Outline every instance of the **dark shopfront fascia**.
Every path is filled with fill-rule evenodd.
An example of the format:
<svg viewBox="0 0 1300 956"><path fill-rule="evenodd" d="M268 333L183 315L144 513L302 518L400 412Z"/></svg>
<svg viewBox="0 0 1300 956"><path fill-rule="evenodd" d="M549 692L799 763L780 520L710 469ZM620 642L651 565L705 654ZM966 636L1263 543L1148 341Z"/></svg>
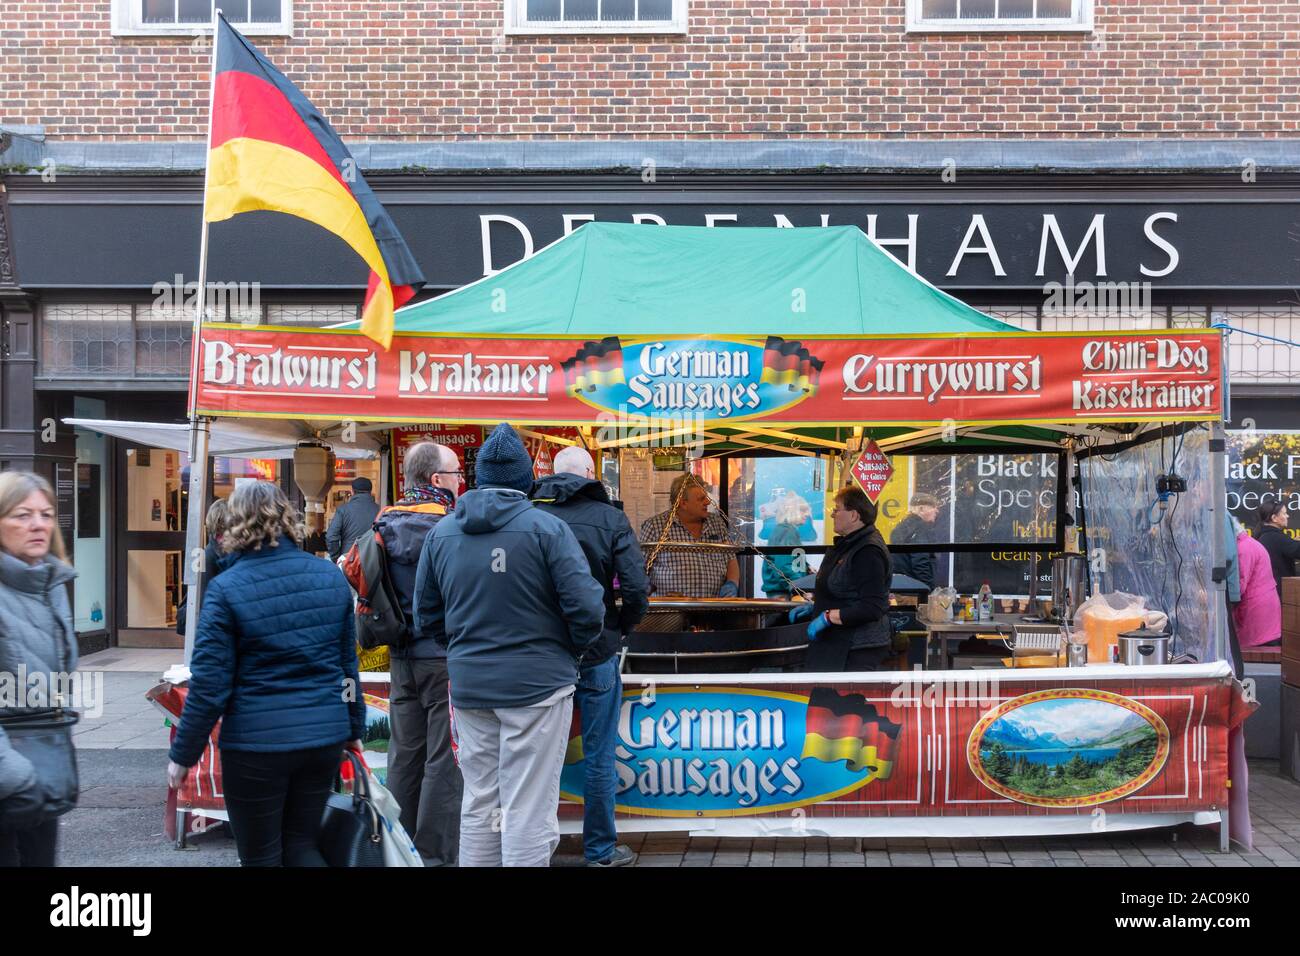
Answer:
<svg viewBox="0 0 1300 956"><path fill-rule="evenodd" d="M933 283L1023 329L1131 328L1135 320L1074 314L1046 307L1044 282L1067 282L1063 255L1078 252L1077 282L1150 283L1150 309L1138 325L1198 327L1217 320L1290 340L1300 339L1300 286L1289 228L1300 220L1300 178L1273 180L1244 195L1237 177L992 177L960 187L900 176L685 176L648 186L629 176L371 176L372 183L411 244L435 292L457 287L546 244L589 219L705 225L858 224ZM29 177L8 177L0 281L6 351L0 370L0 457L6 467L31 467L68 485L98 483L104 503L100 538L71 538L79 566L96 547L104 552L103 569L83 574L78 610L83 643L171 640L168 626L132 626L130 568L149 556L136 573L165 583L169 573L156 554L179 554L183 530L168 524L184 484L164 452L136 458L124 441L77 434L59 425L47 443L43 425L70 417L183 422L190 315L154 309L153 283L193 272L201 182L193 176L60 176L58 184L38 185ZM262 300L253 314L227 307L229 317L276 324L324 325L354 317L362 279L337 241L289 218L255 213L213 227L213 282L259 282ZM1233 336L1233 417L1266 428L1300 428L1300 351ZM161 469L161 492L133 497L130 485L145 469ZM972 224L977 216L995 242L1001 277ZM131 236L121 249L106 250L102 235ZM102 579L97 621L88 591ZM968 250L954 276L946 275L965 241ZM1106 234L1084 239L1100 214ZM275 476L292 491L286 466ZM1048 215L1060 232L1060 243L1046 226ZM1046 248L1045 275L1035 275ZM266 257L265 248L295 253Z"/></svg>

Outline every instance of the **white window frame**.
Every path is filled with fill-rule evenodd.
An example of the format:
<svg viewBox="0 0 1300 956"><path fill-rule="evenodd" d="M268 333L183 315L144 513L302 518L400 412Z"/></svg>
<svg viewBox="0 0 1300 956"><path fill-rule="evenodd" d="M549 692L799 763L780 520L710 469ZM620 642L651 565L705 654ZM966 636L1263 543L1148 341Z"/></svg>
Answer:
<svg viewBox="0 0 1300 956"><path fill-rule="evenodd" d="M639 21L558 21L547 23L529 23L525 20L527 0L504 0L504 34L509 35L610 34L620 35L635 34L686 34L688 30L688 0L672 0L672 20L650 23Z"/></svg>
<svg viewBox="0 0 1300 956"><path fill-rule="evenodd" d="M192 37L212 34L210 23L198 24L150 24L143 21L141 0L112 0L111 21L111 32L113 36L167 36ZM293 0L280 0L281 14L279 23L231 23L242 34L252 36L291 36L293 28L292 15ZM220 0L217 0L217 8L221 6Z"/></svg>
<svg viewBox="0 0 1300 956"><path fill-rule="evenodd" d="M1054 19L1004 18L981 20L922 18L922 0L907 0L906 29L907 33L939 33L948 32L961 33L994 32L998 33L1089 32L1094 31L1094 0L1072 0L1072 16L1070 21Z"/></svg>

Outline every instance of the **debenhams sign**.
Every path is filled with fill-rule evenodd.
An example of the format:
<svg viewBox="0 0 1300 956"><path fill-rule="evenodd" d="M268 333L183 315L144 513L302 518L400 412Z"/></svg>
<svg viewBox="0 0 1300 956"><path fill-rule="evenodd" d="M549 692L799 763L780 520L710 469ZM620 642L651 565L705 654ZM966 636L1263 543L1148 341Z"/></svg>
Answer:
<svg viewBox="0 0 1300 956"><path fill-rule="evenodd" d="M435 285L459 285L490 275L591 221L726 228L751 226L800 227L855 225L918 274L939 286L967 288L1041 288L1051 280L1146 282L1164 288L1290 288L1296 284L1299 245L1290 235L1300 218L1294 203L1253 201L1243 192L1240 202L1019 202L1012 198L971 202L861 203L800 198L774 203L704 203L693 197L667 202L585 201L559 192L548 201L506 206L479 204L394 207L395 217ZM425 246L438 250L436 258L422 254Z"/></svg>

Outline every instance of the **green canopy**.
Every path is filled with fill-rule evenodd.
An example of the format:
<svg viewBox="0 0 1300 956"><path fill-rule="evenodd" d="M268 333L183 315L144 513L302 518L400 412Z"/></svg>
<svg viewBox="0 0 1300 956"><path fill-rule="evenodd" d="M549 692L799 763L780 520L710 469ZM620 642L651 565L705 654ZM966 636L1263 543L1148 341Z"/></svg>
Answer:
<svg viewBox="0 0 1300 956"><path fill-rule="evenodd" d="M506 269L447 294L397 311L396 331L549 335L802 335L1016 331L1013 327L977 311L919 278L853 226L782 228L659 226L592 222Z"/></svg>

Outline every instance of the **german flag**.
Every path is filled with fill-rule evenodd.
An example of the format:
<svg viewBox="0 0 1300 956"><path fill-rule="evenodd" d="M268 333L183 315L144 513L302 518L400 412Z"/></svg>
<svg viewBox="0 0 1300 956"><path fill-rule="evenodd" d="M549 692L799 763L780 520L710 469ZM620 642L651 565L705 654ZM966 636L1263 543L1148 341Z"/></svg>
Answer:
<svg viewBox="0 0 1300 956"><path fill-rule="evenodd" d="M895 748L902 726L888 720L859 694L841 695L832 688L814 688L811 693L806 718L805 741L802 756L825 762L846 760L849 771L871 770L864 782L879 779L888 779L892 772Z"/></svg>
<svg viewBox="0 0 1300 956"><path fill-rule="evenodd" d="M786 385L789 390L811 391L817 386L824 361L815 357L797 341L788 341L778 336L769 336L765 344L763 368L760 381L767 384Z"/></svg>
<svg viewBox="0 0 1300 956"><path fill-rule="evenodd" d="M596 387L626 383L620 344L618 336L609 336L597 342L587 341L574 356L562 362L567 391L571 393L596 391Z"/></svg>
<svg viewBox="0 0 1300 956"><path fill-rule="evenodd" d="M338 236L361 257L370 270L362 313L361 331L387 349L392 341L395 309L408 301L425 283L424 277L396 227L357 170L356 163L333 128L296 87L221 17L218 24L216 76L214 86L204 214L206 222L221 222L246 211L267 210L297 216Z"/></svg>

